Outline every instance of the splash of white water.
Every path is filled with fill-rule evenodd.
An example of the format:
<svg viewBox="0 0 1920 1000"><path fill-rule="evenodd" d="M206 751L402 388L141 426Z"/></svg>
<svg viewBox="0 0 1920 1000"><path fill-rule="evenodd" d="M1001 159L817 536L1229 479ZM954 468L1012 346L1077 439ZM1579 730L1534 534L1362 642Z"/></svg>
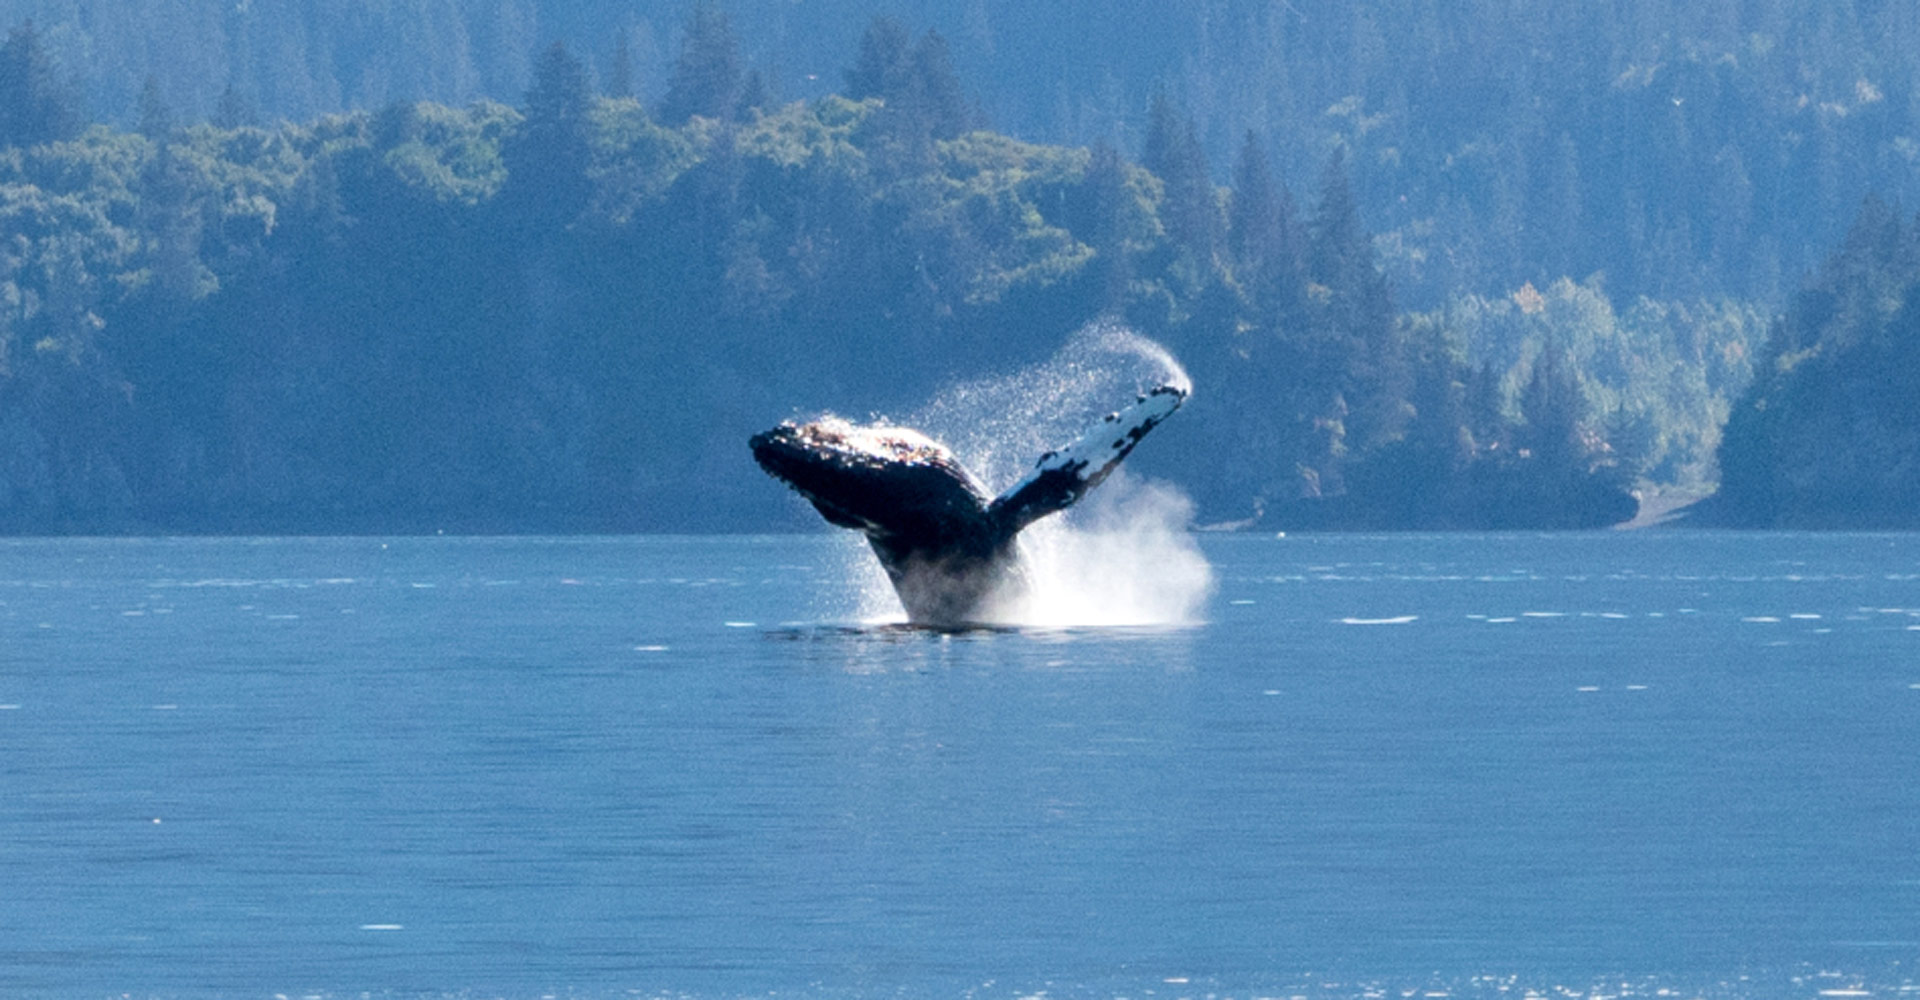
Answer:
<svg viewBox="0 0 1920 1000"><path fill-rule="evenodd" d="M1186 625L1196 623L1213 588L1212 570L1190 532L1193 504L1174 486L1127 476L1123 466L1076 508L1038 522L1019 536L1028 585L1024 594L996 605L988 616L993 624L1039 627ZM1010 375L960 384L944 392L909 421L952 449L991 494L1006 489L1027 472L1042 453L1075 439L1089 424L1155 386L1171 385L1191 393L1191 378L1164 347L1114 322L1100 322L1081 329L1050 361ZM885 576L868 556L853 572L862 592L859 617L864 621L899 621L903 616Z"/></svg>
<svg viewBox="0 0 1920 1000"><path fill-rule="evenodd" d="M991 619L997 623L1040 627L1196 625L1213 588L1212 570L1188 529L1193 515L1193 503L1173 485L1128 476L1119 469L1077 510L1037 523L1019 538L1028 582L1025 593L992 610Z"/></svg>

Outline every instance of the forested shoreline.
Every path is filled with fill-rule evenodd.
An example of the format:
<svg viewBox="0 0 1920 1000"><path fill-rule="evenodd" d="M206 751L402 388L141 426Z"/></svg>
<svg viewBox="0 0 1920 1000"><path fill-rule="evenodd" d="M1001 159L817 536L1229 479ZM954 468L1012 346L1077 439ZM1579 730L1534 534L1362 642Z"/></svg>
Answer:
<svg viewBox="0 0 1920 1000"><path fill-rule="evenodd" d="M607 91L563 44L541 49L517 103L406 101L278 125L178 119L155 87L132 129L84 123L31 26L15 29L0 57L11 113L0 136L0 529L13 533L741 530L806 524L746 460L744 437L794 413L906 414L946 384L1041 361L1085 323L1114 318L1168 345L1194 374L1196 399L1132 464L1193 493L1201 521L1284 529L1599 527L1633 516L1632 489L1708 490L1730 412L1727 510L1745 510L1771 449L1748 416L1781 395L1817 339L1871 314L1900 345L1908 253L1878 250L1872 308L1815 318L1807 296L1778 324L1768 303L1713 296L1615 298L1602 276L1544 278L1495 293L1458 289L1413 312L1399 306L1388 257L1401 243L1366 227L1348 144L1330 148L1310 189L1285 182L1286 138L1246 132L1220 186L1192 110L1169 90L1148 101L1138 150L1027 143L987 128L941 34L878 18L852 46L835 95L784 102L743 58L725 13L696 6L657 101ZM1799 524L1791 506L1738 523Z"/></svg>

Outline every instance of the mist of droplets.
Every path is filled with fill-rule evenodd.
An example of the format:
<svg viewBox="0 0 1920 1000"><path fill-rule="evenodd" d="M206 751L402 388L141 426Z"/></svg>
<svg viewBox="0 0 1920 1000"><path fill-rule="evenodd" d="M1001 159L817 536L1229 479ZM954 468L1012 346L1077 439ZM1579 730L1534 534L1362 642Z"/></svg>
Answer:
<svg viewBox="0 0 1920 1000"><path fill-rule="evenodd" d="M1196 624L1214 587L1212 570L1189 531L1194 505L1176 486L1127 475L1124 466L1074 508L1036 523L1019 536L1028 584L1022 596L998 603L990 612L990 623L1022 627L1159 626ZM1081 329L1050 361L1016 373L958 384L943 392L907 422L950 447L990 495L1005 490L1027 472L1042 453L1074 441L1094 420L1132 403L1139 394L1166 384L1191 392L1191 378L1163 346L1117 323L1100 322ZM855 570L862 592L862 621L904 619L884 575L869 557L867 571Z"/></svg>

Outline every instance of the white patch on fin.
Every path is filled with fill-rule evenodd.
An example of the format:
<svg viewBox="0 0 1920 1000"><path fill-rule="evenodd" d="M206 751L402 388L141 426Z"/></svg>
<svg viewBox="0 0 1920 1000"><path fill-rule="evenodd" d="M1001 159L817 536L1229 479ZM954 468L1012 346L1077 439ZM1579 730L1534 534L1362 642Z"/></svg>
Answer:
<svg viewBox="0 0 1920 1000"><path fill-rule="evenodd" d="M1031 472L1002 495L1009 496L1016 494L1043 475L1057 470L1069 473L1084 483L1097 484L1126 456L1143 436L1178 409L1184 402L1187 392L1172 386L1161 386L1138 398L1133 405L1107 416L1092 426L1076 441L1060 449L1042 454Z"/></svg>

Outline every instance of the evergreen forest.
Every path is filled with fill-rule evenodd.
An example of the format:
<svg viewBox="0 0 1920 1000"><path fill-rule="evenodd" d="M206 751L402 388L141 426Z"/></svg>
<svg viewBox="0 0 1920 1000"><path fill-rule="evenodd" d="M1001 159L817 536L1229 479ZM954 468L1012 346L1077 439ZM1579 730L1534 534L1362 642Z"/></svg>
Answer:
<svg viewBox="0 0 1920 1000"><path fill-rule="evenodd" d="M14 23L0 51L0 531L271 532L732 530L811 524L747 459L745 437L786 416L907 414L948 384L1043 361L1087 323L1115 319L1169 346L1194 375L1195 400L1129 463L1192 493L1201 523L1279 528L1579 528L1626 522L1647 499L1706 495L1696 521L1741 526L1893 527L1920 521L1920 225L1907 212L1920 168L1920 9L1869 0L1692 5L1650 0L1552 10L1480 0L1081 5L996 2L745 6L396 1L379 4L0 2Z"/></svg>

